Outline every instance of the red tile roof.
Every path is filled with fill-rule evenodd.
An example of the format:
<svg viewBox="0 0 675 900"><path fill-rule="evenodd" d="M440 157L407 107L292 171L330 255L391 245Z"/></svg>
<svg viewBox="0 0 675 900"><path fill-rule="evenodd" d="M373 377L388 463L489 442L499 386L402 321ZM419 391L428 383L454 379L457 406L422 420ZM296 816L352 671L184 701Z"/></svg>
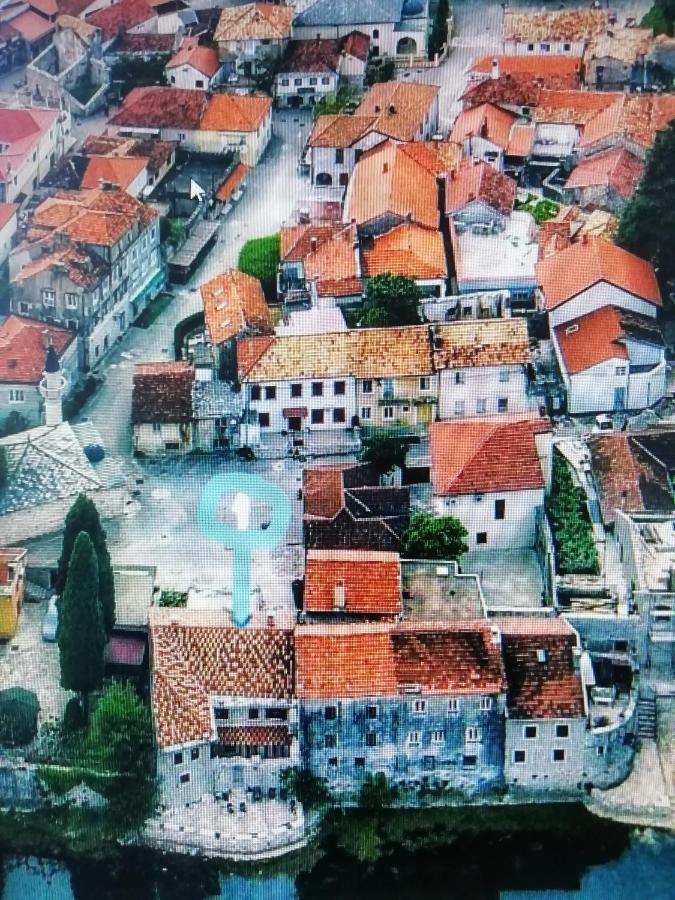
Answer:
<svg viewBox="0 0 675 900"><path fill-rule="evenodd" d="M120 0L112 5L99 9L85 17L87 22L100 28L103 42L108 42L118 35L124 33L137 26L156 18L157 14L151 5L143 0Z"/></svg>
<svg viewBox="0 0 675 900"><path fill-rule="evenodd" d="M272 318L259 280L240 271L231 269L202 284L200 289L204 310L206 327L211 343L216 346L243 334L273 334Z"/></svg>
<svg viewBox="0 0 675 900"><path fill-rule="evenodd" d="M571 88L578 86L581 69L581 58L577 57L561 55L547 55L525 54L521 55L508 55L486 56L475 59L469 70L470 72L483 75L491 75L494 61L497 62L499 76L512 75L530 75L540 78L546 82L550 79L566 79L570 81L566 86Z"/></svg>
<svg viewBox="0 0 675 900"><path fill-rule="evenodd" d="M304 518L334 519L344 507L343 476L344 466L318 466L305 469L303 473L303 486Z"/></svg>
<svg viewBox="0 0 675 900"><path fill-rule="evenodd" d="M538 262L537 267L537 278L543 292L547 309L552 310L598 283L605 282L660 307L662 299L652 264L602 238L590 236L588 238Z"/></svg>
<svg viewBox="0 0 675 900"><path fill-rule="evenodd" d="M157 423L172 423L189 422L192 418L192 388L194 381L194 371L188 362L162 362L160 363L137 364L134 368L132 395L132 424Z"/></svg>
<svg viewBox="0 0 675 900"><path fill-rule="evenodd" d="M13 109L3 108L0 118L0 181L6 181L11 177L10 172L15 172L19 170L28 156L35 150L40 139L53 127L59 116L58 110L36 108L26 109Z"/></svg>
<svg viewBox="0 0 675 900"><path fill-rule="evenodd" d="M99 188L101 179L125 189L146 169L147 161L140 157L110 157L102 156L90 158L82 178L81 188L85 189L92 188Z"/></svg>
<svg viewBox="0 0 675 900"><path fill-rule="evenodd" d="M367 60L370 48L370 37L362 32L356 31L351 32L343 39L341 49L342 53L358 58L364 62Z"/></svg>
<svg viewBox="0 0 675 900"><path fill-rule="evenodd" d="M311 73L337 73L340 60L340 44L339 40L323 39L291 41L278 71L282 73L304 72Z"/></svg>
<svg viewBox="0 0 675 900"><path fill-rule="evenodd" d="M430 430L432 480L434 492L440 496L540 489L544 487L544 480L536 443L535 435L551 431L551 422L542 418L509 418L484 418L453 420L433 423Z"/></svg>
<svg viewBox="0 0 675 900"><path fill-rule="evenodd" d="M541 91L538 103L532 114L534 121L545 123L574 124L583 127L601 112L611 106L625 95L617 92L608 92L573 90L545 90Z"/></svg>
<svg viewBox="0 0 675 900"><path fill-rule="evenodd" d="M462 143L472 137L479 137L487 140L504 149L508 146L511 130L518 117L514 114L489 103L485 103L471 109L461 112L455 120L449 139L457 143Z"/></svg>
<svg viewBox="0 0 675 900"><path fill-rule="evenodd" d="M263 2L256 2L223 9L214 33L214 40L218 42L259 40L284 40L289 38L294 11L292 7Z"/></svg>
<svg viewBox="0 0 675 900"><path fill-rule="evenodd" d="M216 192L216 199L221 202L227 202L247 177L249 173L249 167L240 161L219 187Z"/></svg>
<svg viewBox="0 0 675 900"><path fill-rule="evenodd" d="M621 310L611 306L606 306L557 327L555 333L565 367L569 375L574 375L607 361L614 359L621 360L629 360L628 352L624 343L625 335L621 322Z"/></svg>
<svg viewBox="0 0 675 900"><path fill-rule="evenodd" d="M54 31L56 27L55 23L50 21L30 10L28 10L11 19L10 25L23 37L26 42L30 44L44 37Z"/></svg>
<svg viewBox="0 0 675 900"><path fill-rule="evenodd" d="M451 170L446 180L446 210L450 215L459 212L468 204L476 200L482 201L503 215L509 215L512 211L517 189L516 182L483 161L466 159L456 168Z"/></svg>
<svg viewBox="0 0 675 900"><path fill-rule="evenodd" d="M368 278L387 273L406 276L418 279L435 279L447 277L447 267L442 236L439 231L428 229L412 223L403 223L374 238L372 248L362 250L363 275Z"/></svg>
<svg viewBox="0 0 675 900"><path fill-rule="evenodd" d="M111 124L120 126L135 126L149 128L183 128L189 130L198 129L208 102L204 90L185 90L172 87L157 86L133 88L125 98L121 109L109 119Z"/></svg>
<svg viewBox="0 0 675 900"><path fill-rule="evenodd" d="M363 288L357 261L357 253L354 248L356 240L356 231L353 226L347 225L335 230L330 239L317 244L316 249L310 249L303 261L306 280L314 283L318 296L339 297L357 295L361 293Z"/></svg>
<svg viewBox="0 0 675 900"><path fill-rule="evenodd" d="M16 215L18 208L18 204L0 202L0 230L4 228Z"/></svg>
<svg viewBox="0 0 675 900"><path fill-rule="evenodd" d="M399 81L390 81L374 84L368 91L355 111L356 116L375 116L374 130L382 134L400 141L413 141L422 127L426 116L439 93L439 89L436 85Z"/></svg>
<svg viewBox="0 0 675 900"><path fill-rule="evenodd" d="M398 554L393 552L336 550L307 550L303 599L303 611L316 613L336 611L336 590L341 586L344 603L340 610L348 614L397 615L401 610L400 559Z"/></svg>
<svg viewBox="0 0 675 900"><path fill-rule="evenodd" d="M537 12L522 8L506 11L504 15L502 31L504 41L534 42L557 41L586 41L606 31L609 25L609 11L601 9L567 9Z"/></svg>
<svg viewBox="0 0 675 900"><path fill-rule="evenodd" d="M606 186L612 188L622 199L628 199L634 191L642 176L644 165L640 159L621 147L599 153L585 159L581 159L568 178L565 187L569 189L597 186Z"/></svg>
<svg viewBox="0 0 675 900"><path fill-rule="evenodd" d="M375 122L375 116L338 114L331 114L327 115L321 115L316 119L308 140L308 146L313 147L329 147L344 148L349 147L360 139L372 129Z"/></svg>
<svg viewBox="0 0 675 900"><path fill-rule="evenodd" d="M173 51L176 37L175 34L134 34L124 33L119 37L119 42L115 45L118 52L131 53L164 53L169 54Z"/></svg>
<svg viewBox="0 0 675 900"><path fill-rule="evenodd" d="M502 634L503 656L507 683L507 708L511 719L540 719L581 718L585 716L583 688L580 676L574 665L574 651L578 646L576 634L563 619L535 619L513 618L506 620L498 620L497 624ZM545 650L545 660L540 662L538 653Z"/></svg>
<svg viewBox="0 0 675 900"><path fill-rule="evenodd" d="M218 738L220 743L228 746L245 745L258 746L283 745L290 746L293 739L287 725L278 725L274 726L264 725L229 726L225 723L218 723Z"/></svg>
<svg viewBox="0 0 675 900"><path fill-rule="evenodd" d="M271 98L264 96L241 95L224 93L213 95L209 100L208 105L199 125L199 129L203 131L236 132L253 132L257 130L271 111Z"/></svg>
<svg viewBox="0 0 675 900"><path fill-rule="evenodd" d="M212 47L200 46L198 42L199 38L195 36L186 36L178 51L167 63L165 68L169 69L186 65L191 67L210 78L214 76L220 67L216 50Z"/></svg>
<svg viewBox="0 0 675 900"><path fill-rule="evenodd" d="M73 332L63 328L11 314L0 326L0 382L9 383L38 384L42 376L46 354L46 344L51 344L60 358L76 337Z"/></svg>
<svg viewBox="0 0 675 900"><path fill-rule="evenodd" d="M297 694L300 699L313 700L336 698L409 696L412 702L417 692L423 695L494 694L504 690L504 673L499 646L493 642L489 627L481 623L459 623L432 625L427 624L298 626L295 633Z"/></svg>
<svg viewBox="0 0 675 900"><path fill-rule="evenodd" d="M614 103L601 111L589 121L584 129L580 143L580 147L589 147L598 142L606 142L610 139L617 141L625 139L646 150L652 146L657 132L665 129L675 117L675 96L668 94L661 95L643 94L627 95L622 93L617 95Z"/></svg>

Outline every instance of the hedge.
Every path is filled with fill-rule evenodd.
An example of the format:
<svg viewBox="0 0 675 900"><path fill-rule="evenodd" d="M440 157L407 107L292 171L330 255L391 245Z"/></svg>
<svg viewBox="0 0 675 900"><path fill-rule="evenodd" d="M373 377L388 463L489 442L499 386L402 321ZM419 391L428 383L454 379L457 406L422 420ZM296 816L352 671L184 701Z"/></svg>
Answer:
<svg viewBox="0 0 675 900"><path fill-rule="evenodd" d="M280 260L280 233L269 236L253 239L245 243L240 252L238 262L238 268L243 272L259 279L262 285L268 303L276 301L277 297L276 282L278 268Z"/></svg>
<svg viewBox="0 0 675 900"><path fill-rule="evenodd" d="M575 483L569 465L557 452L554 456L552 490L548 501L547 508L553 534L556 554L556 567L558 574L597 574L599 570L598 558L591 524L586 505L585 491Z"/></svg>

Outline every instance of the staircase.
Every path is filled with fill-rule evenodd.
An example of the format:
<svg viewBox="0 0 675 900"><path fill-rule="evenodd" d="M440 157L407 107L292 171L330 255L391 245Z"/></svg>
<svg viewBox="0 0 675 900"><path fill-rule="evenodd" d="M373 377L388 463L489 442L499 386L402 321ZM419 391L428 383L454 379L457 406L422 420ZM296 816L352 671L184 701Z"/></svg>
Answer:
<svg viewBox="0 0 675 900"><path fill-rule="evenodd" d="M638 700L637 715L637 732L639 738L655 740L657 733L657 711L655 698L653 692L642 694Z"/></svg>

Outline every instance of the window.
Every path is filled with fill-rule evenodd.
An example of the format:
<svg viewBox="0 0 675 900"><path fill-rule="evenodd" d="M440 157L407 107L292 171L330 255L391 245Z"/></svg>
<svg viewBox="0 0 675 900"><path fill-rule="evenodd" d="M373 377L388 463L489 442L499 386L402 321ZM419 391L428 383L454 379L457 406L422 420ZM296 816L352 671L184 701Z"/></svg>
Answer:
<svg viewBox="0 0 675 900"><path fill-rule="evenodd" d="M294 81L294 85L297 86L301 86L302 84L302 79L300 78L295 78Z"/></svg>
<svg viewBox="0 0 675 900"><path fill-rule="evenodd" d="M461 372L457 371L459 372L455 372L455 384L464 384L466 380L466 374L465 372Z"/></svg>
<svg viewBox="0 0 675 900"><path fill-rule="evenodd" d="M345 412L345 408L335 408L332 413L333 421L334 423L339 424L344 423L346 418Z"/></svg>
<svg viewBox="0 0 675 900"><path fill-rule="evenodd" d="M179 778L180 783L183 784L189 783L190 779L190 774L188 773L182 773Z"/></svg>
<svg viewBox="0 0 675 900"><path fill-rule="evenodd" d="M603 756L605 752L605 747L604 745L600 745L596 747L596 752L598 756Z"/></svg>
<svg viewBox="0 0 675 900"><path fill-rule="evenodd" d="M311 412L311 424L324 424L324 409L313 409Z"/></svg>
<svg viewBox="0 0 675 900"><path fill-rule="evenodd" d="M66 308L72 309L76 309L78 305L78 296L76 293L68 292L65 295L65 304Z"/></svg>
<svg viewBox="0 0 675 900"><path fill-rule="evenodd" d="M324 718L329 721L337 720L337 707L333 706L326 706L324 710Z"/></svg>
<svg viewBox="0 0 675 900"><path fill-rule="evenodd" d="M475 726L470 726L465 729L465 741L468 743L476 743L480 742L481 738L481 729Z"/></svg>
<svg viewBox="0 0 675 900"><path fill-rule="evenodd" d="M484 696L480 698L480 709L483 711L487 711L491 710L493 705L493 701L492 697L488 696Z"/></svg>
<svg viewBox="0 0 675 900"><path fill-rule="evenodd" d="M371 407L362 407L361 410L361 419L364 420L369 420L371 417Z"/></svg>
<svg viewBox="0 0 675 900"><path fill-rule="evenodd" d="M556 738L569 738L569 726L566 724L556 725Z"/></svg>
<svg viewBox="0 0 675 900"><path fill-rule="evenodd" d="M10 389L9 394L9 403L19 403L24 402L25 398L25 394L23 389Z"/></svg>
<svg viewBox="0 0 675 900"><path fill-rule="evenodd" d="M337 737L334 733L325 735L324 744L326 748L335 748L337 745Z"/></svg>
<svg viewBox="0 0 675 900"><path fill-rule="evenodd" d="M393 419L394 415L394 408L391 406L384 406L383 409L383 419Z"/></svg>
<svg viewBox="0 0 675 900"><path fill-rule="evenodd" d="M180 751L174 753L174 764L177 765L181 765L183 762L183 753Z"/></svg>
<svg viewBox="0 0 675 900"><path fill-rule="evenodd" d="M617 366L615 369L615 375L618 376L622 376L626 374L626 366Z"/></svg>
<svg viewBox="0 0 675 900"><path fill-rule="evenodd" d="M508 411L508 398L498 398L497 403L497 411L500 413Z"/></svg>
<svg viewBox="0 0 675 900"><path fill-rule="evenodd" d="M465 767L475 767L477 764L477 756L474 754L466 754L463 756L462 765Z"/></svg>
<svg viewBox="0 0 675 900"><path fill-rule="evenodd" d="M229 709L221 707L214 708L214 718L217 720L225 720L229 719Z"/></svg>
<svg viewBox="0 0 675 900"><path fill-rule="evenodd" d="M27 315L28 315L30 308L29 304L25 302L20 302L19 305L19 310L20 314Z"/></svg>
<svg viewBox="0 0 675 900"><path fill-rule="evenodd" d="M365 757L356 757L354 760L354 767L358 769L362 769L365 768Z"/></svg>
<svg viewBox="0 0 675 900"><path fill-rule="evenodd" d="M526 751L522 750L513 750L513 764L524 764L526 761Z"/></svg>
<svg viewBox="0 0 675 900"><path fill-rule="evenodd" d="M330 83L330 79L327 77L325 76L321 78L321 84L323 85L327 85Z"/></svg>
<svg viewBox="0 0 675 900"><path fill-rule="evenodd" d="M569 43L565 43L564 42L563 47L564 52L569 52L571 49L571 44Z"/></svg>
<svg viewBox="0 0 675 900"><path fill-rule="evenodd" d="M373 384L372 380L362 380L362 391L364 394L368 394L372 393L373 388Z"/></svg>
<svg viewBox="0 0 675 900"><path fill-rule="evenodd" d="M479 415L487 413L487 402L486 398L481 398L476 400L476 414Z"/></svg>
<svg viewBox="0 0 675 900"><path fill-rule="evenodd" d="M499 381L503 383L510 381L510 373L508 369L501 369L499 373Z"/></svg>
<svg viewBox="0 0 675 900"><path fill-rule="evenodd" d="M462 418L465 414L465 401L461 400L459 401L455 401L454 406L454 415Z"/></svg>
<svg viewBox="0 0 675 900"><path fill-rule="evenodd" d="M314 86L318 84L317 79L316 77L310 77L309 82L310 86Z"/></svg>
<svg viewBox="0 0 675 900"><path fill-rule="evenodd" d="M550 44L548 43L542 43L541 46L541 51L545 53L551 52L550 51Z"/></svg>
<svg viewBox="0 0 675 900"><path fill-rule="evenodd" d="M481 545L486 545L488 541L486 532L477 532L476 535L476 544Z"/></svg>
<svg viewBox="0 0 675 900"><path fill-rule="evenodd" d="M452 715L458 714L460 710L460 704L459 700L455 698L451 698L448 702L448 713Z"/></svg>
<svg viewBox="0 0 675 900"><path fill-rule="evenodd" d="M442 730L432 730L430 734L431 744L441 744L445 742L445 732Z"/></svg>
<svg viewBox="0 0 675 900"><path fill-rule="evenodd" d="M336 757L332 757L328 759L328 765L332 767L337 768L338 764L338 758Z"/></svg>
<svg viewBox="0 0 675 900"><path fill-rule="evenodd" d="M523 733L525 739L536 739L537 735L537 727L533 725L529 725L524 727Z"/></svg>
<svg viewBox="0 0 675 900"><path fill-rule="evenodd" d="M371 705L366 707L366 717L369 719L378 719L378 706Z"/></svg>
<svg viewBox="0 0 675 900"><path fill-rule="evenodd" d="M409 745L418 745L420 742L420 732L416 730L409 732L407 741Z"/></svg>
<svg viewBox="0 0 675 900"><path fill-rule="evenodd" d="M55 306L55 291L50 289L42 289L42 298L44 306Z"/></svg>
<svg viewBox="0 0 675 900"><path fill-rule="evenodd" d="M413 709L416 714L422 714L426 712L426 700L415 700L413 705Z"/></svg>
<svg viewBox="0 0 675 900"><path fill-rule="evenodd" d="M250 707L248 711L248 720L257 720L260 715L260 710L256 707Z"/></svg>
<svg viewBox="0 0 675 900"><path fill-rule="evenodd" d="M366 745L369 747L377 747L377 733L373 732L368 732L366 736Z"/></svg>
<svg viewBox="0 0 675 900"><path fill-rule="evenodd" d="M344 150L341 148L336 148L335 155L335 164L344 164Z"/></svg>
<svg viewBox="0 0 675 900"><path fill-rule="evenodd" d="M199 759L199 748L192 748L191 751L191 760L195 761Z"/></svg>
<svg viewBox="0 0 675 900"><path fill-rule="evenodd" d="M372 37L375 38L379 38L379 29L375 28L372 32Z"/></svg>
<svg viewBox="0 0 675 900"><path fill-rule="evenodd" d="M282 79L281 80L281 85L284 86L289 86L289 80L288 78L284 78Z"/></svg>
<svg viewBox="0 0 675 900"><path fill-rule="evenodd" d="M185 133L179 133L179 141L183 141L187 138L186 137Z"/></svg>
<svg viewBox="0 0 675 900"><path fill-rule="evenodd" d="M496 520L505 520L505 499L496 499L494 506L494 516Z"/></svg>
<svg viewBox="0 0 675 900"><path fill-rule="evenodd" d="M323 382L312 382L311 388L311 392L312 396L323 396Z"/></svg>
<svg viewBox="0 0 675 900"><path fill-rule="evenodd" d="M176 79L175 75L171 75L170 78L171 83L175 85Z"/></svg>
<svg viewBox="0 0 675 900"><path fill-rule="evenodd" d="M261 388L257 385L253 385L250 390L250 397L251 401L259 401L261 398Z"/></svg>
<svg viewBox="0 0 675 900"><path fill-rule="evenodd" d="M534 52L534 44L531 43L527 45L527 51L530 52Z"/></svg>
<svg viewBox="0 0 675 900"><path fill-rule="evenodd" d="M422 391L426 391L430 390L430 379L427 375L419 378L419 389Z"/></svg>
<svg viewBox="0 0 675 900"><path fill-rule="evenodd" d="M152 429L153 433L161 433L162 427L161 423L155 421L152 425Z"/></svg>
<svg viewBox="0 0 675 900"><path fill-rule="evenodd" d="M343 381L336 381L333 385L333 392L335 396L341 396L345 395L346 389L346 383Z"/></svg>
<svg viewBox="0 0 675 900"><path fill-rule="evenodd" d="M566 757L566 750L559 748L554 748L552 755L553 762L564 762Z"/></svg>
<svg viewBox="0 0 675 900"><path fill-rule="evenodd" d="M265 400L276 400L276 386L265 386Z"/></svg>
<svg viewBox="0 0 675 900"><path fill-rule="evenodd" d="M298 398L302 397L302 383L295 383L291 385L291 397Z"/></svg>
<svg viewBox="0 0 675 900"><path fill-rule="evenodd" d="M263 428L270 427L270 413L258 413L258 421L259 427Z"/></svg>

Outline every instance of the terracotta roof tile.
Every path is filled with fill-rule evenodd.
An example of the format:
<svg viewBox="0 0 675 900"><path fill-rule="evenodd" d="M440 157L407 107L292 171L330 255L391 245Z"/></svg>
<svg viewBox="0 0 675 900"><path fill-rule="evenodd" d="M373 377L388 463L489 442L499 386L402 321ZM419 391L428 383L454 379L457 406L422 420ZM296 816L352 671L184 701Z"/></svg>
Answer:
<svg viewBox="0 0 675 900"><path fill-rule="evenodd" d="M18 204L10 203L0 202L0 230L4 228L16 215L18 208Z"/></svg>
<svg viewBox="0 0 675 900"><path fill-rule="evenodd" d="M165 68L169 69L186 65L195 69L209 78L214 76L220 67L216 50L212 47L200 46L198 36L186 36L178 51L167 63Z"/></svg>
<svg viewBox="0 0 675 900"><path fill-rule="evenodd" d="M365 62L367 60L370 48L370 37L359 31L352 31L343 39L341 49L342 53L359 59Z"/></svg>
<svg viewBox="0 0 675 900"><path fill-rule="evenodd" d="M443 241L440 232L432 230L410 223L404 223L379 236L374 238L372 249L362 251L363 275L368 278L387 273L421 279L447 278L447 268Z"/></svg>
<svg viewBox="0 0 675 900"><path fill-rule="evenodd" d="M609 14L606 10L594 9L571 9L545 12L519 11L506 11L504 15L502 33L504 41L536 42L555 41L587 41L595 36L606 32L609 24Z"/></svg>
<svg viewBox="0 0 675 900"><path fill-rule="evenodd" d="M634 63L647 54L653 43L653 31L649 28L630 28L614 27L609 31L597 35L592 38L587 47L584 56L585 61L608 58L619 60L626 63Z"/></svg>
<svg viewBox="0 0 675 900"><path fill-rule="evenodd" d="M58 356L62 355L75 339L74 332L52 325L11 314L0 326L0 382L9 383L36 384L40 381L44 368L47 342L53 346Z"/></svg>
<svg viewBox="0 0 675 900"><path fill-rule="evenodd" d="M517 119L516 115L486 102L485 104L461 112L455 120L449 139L459 144L472 137L481 137L505 149L508 145L512 128Z"/></svg>
<svg viewBox="0 0 675 900"><path fill-rule="evenodd" d="M206 326L210 342L214 345L219 345L239 335L248 334L269 334L273 332L273 321L260 282L255 278L237 270L231 269L202 284L200 289L204 308Z"/></svg>
<svg viewBox="0 0 675 900"><path fill-rule="evenodd" d="M666 128L670 121L675 120L675 95L636 94L632 95L620 94L614 103L597 114L585 125L580 144L585 149L599 142L605 142L610 138L616 141L627 140L646 150L653 145L657 132Z"/></svg>
<svg viewBox="0 0 675 900"><path fill-rule="evenodd" d="M432 423L430 437L432 480L434 492L440 496L540 489L544 487L544 478L534 435L552 430L548 419L523 418L510 420L477 418Z"/></svg>
<svg viewBox="0 0 675 900"><path fill-rule="evenodd" d="M436 369L509 365L525 365L530 361L528 333L525 319L503 319L468 321L433 325L434 351L434 364Z"/></svg>
<svg viewBox="0 0 675 900"><path fill-rule="evenodd" d="M498 620L497 624L502 634L503 656L507 683L507 708L511 719L540 719L583 718L585 714L583 688L580 676L574 665L574 652L577 647L577 636L563 619L528 619L514 618L507 620ZM546 657L540 662L540 656Z"/></svg>
<svg viewBox="0 0 675 900"><path fill-rule="evenodd" d="M477 623L454 623L446 625L406 624L395 625L299 626L295 633L297 693L300 699L315 700L335 698L410 696L412 701L417 690L421 695L494 694L504 690L504 673L499 646L493 643L488 626Z"/></svg>
<svg viewBox="0 0 675 900"><path fill-rule="evenodd" d="M303 470L303 490L304 518L334 519L344 507L343 480L343 466L316 466Z"/></svg>
<svg viewBox="0 0 675 900"><path fill-rule="evenodd" d="M109 266L94 254L84 253L70 246L66 248L42 255L35 260L23 266L13 279L17 282L25 281L52 268L63 271L73 283L83 287L95 286L103 275L109 273Z"/></svg>
<svg viewBox="0 0 675 900"><path fill-rule="evenodd" d="M516 195L517 186L515 181L481 160L465 159L459 166L451 170L446 180L446 210L450 215L459 212L467 205L475 200L481 200L503 215L509 215L512 210Z"/></svg>
<svg viewBox="0 0 675 900"><path fill-rule="evenodd" d="M120 126L135 126L149 128L182 128L190 130L197 130L207 105L207 97L202 90L185 90L172 87L157 86L133 88L124 99L121 109L109 119L111 124Z"/></svg>
<svg viewBox="0 0 675 900"><path fill-rule="evenodd" d="M281 227L280 238L280 256L282 261L302 261L313 249L317 249L322 244L330 240L344 229L343 224L323 223L319 222L310 224L286 225Z"/></svg>
<svg viewBox="0 0 675 900"><path fill-rule="evenodd" d="M375 117L363 115L331 114L329 115L321 115L316 119L308 140L308 145L312 147L327 147L344 148L349 147L371 131L375 122Z"/></svg>
<svg viewBox="0 0 675 900"><path fill-rule="evenodd" d="M132 424L155 423L172 423L189 422L192 418L192 387L194 380L194 371L188 362L163 362L161 363L137 364L134 368L132 399Z"/></svg>
<svg viewBox="0 0 675 900"><path fill-rule="evenodd" d="M241 162L236 165L232 171L217 189L215 197L221 202L227 202L248 176L250 168Z"/></svg>
<svg viewBox="0 0 675 900"><path fill-rule="evenodd" d="M100 187L100 180L104 180L125 189L141 174L146 167L147 162L142 157L90 157L81 182L81 187L85 189Z"/></svg>
<svg viewBox="0 0 675 900"><path fill-rule="evenodd" d="M342 596L343 603L338 610L348 614L397 615L401 609L400 560L398 553L373 551L325 550L307 550L303 598L303 611L316 613L336 611L336 592Z"/></svg>
<svg viewBox="0 0 675 900"><path fill-rule="evenodd" d="M623 93L574 90L552 90L542 89L538 103L532 114L534 121L544 123L572 124L583 126L624 96Z"/></svg>
<svg viewBox="0 0 675 900"><path fill-rule="evenodd" d="M23 37L26 42L30 44L51 33L56 30L56 24L35 13L31 10L26 10L15 17L10 22L11 26Z"/></svg>
<svg viewBox="0 0 675 900"><path fill-rule="evenodd" d="M220 16L214 35L214 40L221 42L228 41L263 40L283 40L289 38L291 31L291 24L295 13L292 6L284 6L271 3L258 2L223 9Z"/></svg>
<svg viewBox="0 0 675 900"><path fill-rule="evenodd" d="M625 149L620 147L599 153L585 159L581 159L566 181L565 187L569 189L597 186L606 186L612 188L622 199L628 199L634 191L642 176L644 165L640 159Z"/></svg>
<svg viewBox="0 0 675 900"><path fill-rule="evenodd" d="M218 738L221 743L229 746L244 745L260 746L269 745L292 745L293 736L286 725L278 725L274 726L266 725L229 726L225 723L218 725Z"/></svg>
<svg viewBox="0 0 675 900"><path fill-rule="evenodd" d="M535 54L523 54L521 55L510 55L484 56L474 60L469 70L472 73L488 76L492 74L493 64L496 60L499 77L510 75L514 76L525 75L534 76L544 80L548 86L549 79L559 80L563 79L570 82L564 85L556 83L555 87L567 87L572 88L578 86L581 72L581 58L563 55Z"/></svg>
<svg viewBox="0 0 675 900"><path fill-rule="evenodd" d="M534 125L515 124L512 128L506 152L506 156L523 157L527 157L531 152L535 137L536 130Z"/></svg>
<svg viewBox="0 0 675 900"><path fill-rule="evenodd" d="M330 238L317 244L316 249L311 249L303 259L305 278L314 283L318 296L342 297L361 294L363 288L355 249L356 237L356 229L351 224L335 230Z"/></svg>
<svg viewBox="0 0 675 900"><path fill-rule="evenodd" d="M487 103L499 106L533 107L537 105L544 86L539 78L529 75L504 75L496 79L488 79L478 82L472 82L461 97L465 110ZM551 79L546 82L546 87L555 88L577 87L579 83L570 85L564 79Z"/></svg>
<svg viewBox="0 0 675 900"><path fill-rule="evenodd" d="M265 119L271 112L271 101L270 97L260 96L229 94L224 93L213 95L209 100L208 105L199 125L199 129L203 131L244 132L252 132L257 130Z"/></svg>
<svg viewBox="0 0 675 900"><path fill-rule="evenodd" d="M119 2L97 10L86 16L86 21L100 28L104 42L110 41L115 37L128 31L137 26L156 18L156 13L152 6L144 0L119 0Z"/></svg>
<svg viewBox="0 0 675 900"><path fill-rule="evenodd" d="M169 54L173 51L175 42L175 34L155 34L151 33L141 34L136 34L124 33L120 36L119 41L116 45L116 50L121 53L164 53Z"/></svg>
<svg viewBox="0 0 675 900"><path fill-rule="evenodd" d="M439 88L435 85L412 82L392 81L375 84L370 88L355 111L355 115L372 116L377 117L372 130L400 141L413 141L424 124L425 118L433 103L438 96Z"/></svg>
<svg viewBox="0 0 675 900"><path fill-rule="evenodd" d="M661 296L654 270L650 263L638 257L600 237L588 237L580 243L576 243L556 254L539 261L537 265L537 278L543 292L547 309L551 310L600 282L606 282L658 306L662 303Z"/></svg>
<svg viewBox="0 0 675 900"><path fill-rule="evenodd" d="M304 72L309 73L337 73L340 61L340 41L328 39L290 41L278 71L284 73Z"/></svg>

